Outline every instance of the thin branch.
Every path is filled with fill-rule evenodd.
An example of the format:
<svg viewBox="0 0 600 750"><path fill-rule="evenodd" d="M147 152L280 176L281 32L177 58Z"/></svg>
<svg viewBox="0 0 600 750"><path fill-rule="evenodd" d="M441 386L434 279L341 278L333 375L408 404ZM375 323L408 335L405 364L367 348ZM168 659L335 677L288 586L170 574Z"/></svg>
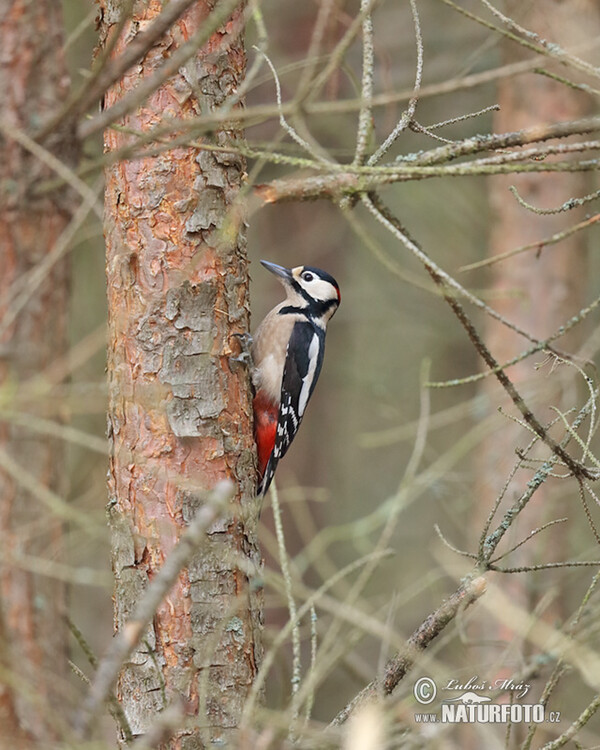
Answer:
<svg viewBox="0 0 600 750"><path fill-rule="evenodd" d="M556 569L582 567L596 567L600 566L600 560L590 561L569 561L549 563L510 568L505 568L497 566L493 564L488 564L487 569L495 572L512 574L515 573L526 573L550 569Z"/></svg>
<svg viewBox="0 0 600 750"><path fill-rule="evenodd" d="M434 524L434 529L440 539L445 546L453 552L461 556L476 560L479 559L477 555L464 550L460 550L449 542L443 534L438 524Z"/></svg>
<svg viewBox="0 0 600 750"><path fill-rule="evenodd" d="M400 224L395 216L389 212L375 194L363 195L363 202L371 214L409 249L423 265L445 297L448 293L439 282L455 290L460 296L464 297L477 307L493 318L520 335L537 345L541 343L532 337L529 333L512 323L488 306L462 286L452 277L440 268L408 235L406 231Z"/></svg>
<svg viewBox="0 0 600 750"><path fill-rule="evenodd" d="M550 42L540 37L536 32L532 32L516 23L513 19L505 15L496 8L487 0L480 1L498 18L506 25L510 28L533 42L535 47L542 50L550 58L555 59L591 76L600 77L600 68L594 66L564 50L555 42ZM523 40L518 40L520 44Z"/></svg>
<svg viewBox="0 0 600 750"><path fill-rule="evenodd" d="M63 256L68 250L76 234L89 214L97 204L97 194L101 188L102 179L101 177L86 195L74 214L69 223L64 229L49 252L45 255L41 261L23 276L21 280L25 285L20 293L16 296L3 316L0 325L0 337L4 334L14 322L19 314L45 280L49 271Z"/></svg>
<svg viewBox="0 0 600 750"><path fill-rule="evenodd" d="M333 73L340 65L352 43L360 31L364 20L367 14L371 14L382 0L369 0L353 20L349 27L334 49L330 54L328 64L314 80L307 94L306 99L307 103L314 100L318 96L328 80ZM300 100L299 102L295 102L295 109L301 103L307 109L306 105L303 104L304 100ZM362 98L361 103L358 107L362 106Z"/></svg>
<svg viewBox="0 0 600 750"><path fill-rule="evenodd" d="M371 0L361 0L361 11L365 12L362 28L362 73L361 96L363 102L359 114L355 154L353 162L354 165L363 165L366 160L366 154L373 129L372 101L374 80L374 49L372 16L368 9Z"/></svg>
<svg viewBox="0 0 600 750"><path fill-rule="evenodd" d="M83 140L101 131L130 112L161 86L164 82L178 71L197 51L203 47L217 29L230 18L232 14L240 4L242 0L222 0L196 33L191 38L176 49L163 64L160 68L146 78L134 89L130 91L117 101L114 105L88 120L81 123L78 129L78 137Z"/></svg>
<svg viewBox="0 0 600 750"><path fill-rule="evenodd" d="M23 131L4 121L0 120L0 131L5 138L15 141L63 179L64 182L75 190L90 206L99 219L103 220L103 208L96 193L63 161L59 159L29 136Z"/></svg>
<svg viewBox="0 0 600 750"><path fill-rule="evenodd" d="M253 683L244 706L241 727L249 722L253 717L259 697L270 671L274 664L278 651L286 642L294 628L305 615L310 612L311 608L317 604L327 591L335 586L342 580L356 570L373 560L379 560L392 554L388 549L380 552L374 552L354 561L337 572L322 584L320 588L310 594L297 612L294 620L288 620L276 635L270 648L265 654L256 677Z"/></svg>
<svg viewBox="0 0 600 750"><path fill-rule="evenodd" d="M587 722L591 719L600 707L600 695L599 693L567 730L556 739L545 744L540 750L557 750L567 744Z"/></svg>
<svg viewBox="0 0 600 750"><path fill-rule="evenodd" d="M519 460L514 464L507 477L490 511L486 520L480 536L478 552L478 559L482 561L485 557L485 548L489 531L494 518L499 508L501 503L505 496L509 486L517 472L522 466L522 459L519 455ZM525 456L538 441L537 435L529 444L523 453ZM489 555L493 554L490 551Z"/></svg>
<svg viewBox="0 0 600 750"><path fill-rule="evenodd" d="M490 569L492 569L492 565L501 560L527 543L535 536L548 528L560 523L566 522L569 518L564 518L556 519L548 522L537 528L532 530L529 535L494 559L490 560ZM498 570L495 566L493 569Z"/></svg>
<svg viewBox="0 0 600 750"><path fill-rule="evenodd" d="M516 35L511 32L501 28L470 12L450 0L442 0L440 1L471 20L507 38L539 55L556 59L563 63L571 66L585 73L598 77L599 73L598 69L561 49L558 45L543 40L535 35L539 44L534 43ZM511 19L507 19L510 24L516 25ZM521 33L532 34L523 29Z"/></svg>
<svg viewBox="0 0 600 750"><path fill-rule="evenodd" d="M581 83L577 83L555 73L549 71L545 69L536 67L533 72L536 74L544 76L575 90L581 91L596 96L600 95L600 90L593 87L587 84Z"/></svg>
<svg viewBox="0 0 600 750"><path fill-rule="evenodd" d="M495 530L484 538L480 546L481 560L483 564L487 563L497 548L501 540L513 523L515 518L521 513L538 489L544 484L551 472L557 459L553 456L545 461L528 482L525 490L521 495L505 513L501 522ZM573 430L578 429L590 413L591 408L589 400L580 410L572 426ZM563 450L567 447L571 439L571 434L567 433L561 441L560 446Z"/></svg>
<svg viewBox="0 0 600 750"><path fill-rule="evenodd" d="M585 495L585 489L592 491L583 481L578 481L579 489L579 494L580 498L588 524L596 541L596 543L600 545L600 535L597 529L590 511ZM593 493L591 493L596 500L598 500Z"/></svg>
<svg viewBox="0 0 600 750"><path fill-rule="evenodd" d="M196 0L173 0L166 5L149 27L129 39L123 52L119 57L109 60L108 55L118 40L122 29L129 16L134 3L130 0L124 6L118 27L114 30L109 43L111 49L105 50L90 78L85 81L80 88L69 97L61 109L46 122L35 136L37 140L42 140L59 127L68 118L75 120L102 98L105 92L149 51Z"/></svg>
<svg viewBox="0 0 600 750"><path fill-rule="evenodd" d="M428 616L408 640L404 649L389 660L385 668L383 678L374 680L361 691L331 722L331 727L343 724L358 707L382 694L389 695L412 668L417 658L457 615L462 610L467 608L485 593L486 583L483 577L479 576L467 580L434 612Z"/></svg>
<svg viewBox="0 0 600 750"><path fill-rule="evenodd" d="M453 124L475 118L484 114L500 110L500 106L498 104L494 104L474 112L451 118L426 126L426 129L429 131L441 128Z"/></svg>
<svg viewBox="0 0 600 750"><path fill-rule="evenodd" d="M438 135L430 130L428 127L422 125L418 122L416 120L412 120L409 124L409 128L414 132L423 134L439 142L447 144L451 144L456 142L456 139L451 139Z"/></svg>
<svg viewBox="0 0 600 750"><path fill-rule="evenodd" d="M295 105L300 105L306 98L311 93L313 81L313 77L320 57L323 40L336 0L321 0L310 43L306 56L305 62L294 100Z"/></svg>
<svg viewBox="0 0 600 750"><path fill-rule="evenodd" d="M584 205L600 197L600 189L581 198L572 198L565 202L560 207L547 209L538 208L527 202L520 196L515 186L509 186L509 189L519 204L528 210L538 215L551 215L565 212Z"/></svg>
<svg viewBox="0 0 600 750"><path fill-rule="evenodd" d="M316 671L318 645L318 635L317 626L318 618L314 605L310 607L310 666L308 674L310 680L310 676ZM306 700L305 713L305 721L309 722L314 704L315 693L313 689Z"/></svg>
<svg viewBox="0 0 600 750"><path fill-rule="evenodd" d="M422 81L423 65L423 41L420 26L420 22L415 0L410 0L410 3L414 26L415 36L417 48L417 62L413 92L406 109L396 126L386 139L369 159L367 163L371 166L376 164L387 152L400 135L412 121L415 113Z"/></svg>
<svg viewBox="0 0 600 750"><path fill-rule="evenodd" d="M314 149L313 146L300 136L292 126L286 120L282 110L282 101L280 84L276 69L268 56L257 48L255 48L265 59L273 75L276 88L276 99L278 107L280 111L279 121L281 126L289 136L318 162L321 163L329 164L331 160L326 158Z"/></svg>
<svg viewBox="0 0 600 750"><path fill-rule="evenodd" d="M461 378L438 382L434 381L428 382L426 385L431 388L443 388L477 382L494 374L498 371L512 366L522 361L535 353L546 350L551 350L550 344L563 336L576 325L582 321L594 310L600 305L600 296L589 305L581 310L564 324L559 327L548 339L539 342L534 346L530 348L495 368L486 371ZM569 360L558 358L571 364ZM555 356L557 356L555 352L551 352Z"/></svg>
<svg viewBox="0 0 600 750"><path fill-rule="evenodd" d="M286 547L282 521L282 516L276 486L272 482L271 489L271 501L274 518L280 565L284 583L290 622L294 623L292 630L292 675L291 684L292 696L298 691L301 678L301 648L299 624L296 605L293 594L293 586L289 563L289 558ZM291 719L289 738L291 742L294 738L295 726L298 717L296 713Z"/></svg>
<svg viewBox="0 0 600 750"><path fill-rule="evenodd" d="M534 249L540 254L544 247L558 243L577 232L587 228L600 220L600 212L572 226L565 230L555 233L550 236L534 242L530 243L483 260L459 267L459 271L463 272L473 270L501 262L509 258Z"/></svg>
<svg viewBox="0 0 600 750"><path fill-rule="evenodd" d="M468 317L464 309L455 296L451 295L447 289L448 275L444 273L439 273L430 260L405 233L396 219L376 195L371 194L362 198L373 214L377 218L386 226L408 247L415 247L426 260L424 266L436 284L441 288L444 298L467 333L476 350L489 368L495 370L494 374L527 423L542 440L565 464L576 477L584 477L588 479L597 479L596 474L568 454L563 447L552 438L537 419L504 371L500 369L497 362L480 337L476 329Z"/></svg>

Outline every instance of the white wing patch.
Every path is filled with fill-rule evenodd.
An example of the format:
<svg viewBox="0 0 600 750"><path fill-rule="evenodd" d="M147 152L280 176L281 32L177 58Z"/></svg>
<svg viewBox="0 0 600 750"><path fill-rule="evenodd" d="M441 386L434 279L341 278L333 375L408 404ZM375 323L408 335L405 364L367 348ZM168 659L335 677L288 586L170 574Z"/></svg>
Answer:
<svg viewBox="0 0 600 750"><path fill-rule="evenodd" d="M308 370L302 381L302 386L298 403L298 413L301 418L308 402L317 365L319 350L319 336L315 333L311 341L308 352L309 360Z"/></svg>

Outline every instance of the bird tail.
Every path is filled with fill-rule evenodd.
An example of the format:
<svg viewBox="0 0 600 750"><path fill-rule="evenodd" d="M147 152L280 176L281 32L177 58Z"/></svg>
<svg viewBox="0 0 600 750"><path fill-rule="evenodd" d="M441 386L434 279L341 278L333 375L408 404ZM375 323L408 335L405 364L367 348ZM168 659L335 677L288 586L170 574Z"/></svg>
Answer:
<svg viewBox="0 0 600 750"><path fill-rule="evenodd" d="M278 461L272 453L266 465L264 472L260 478L257 491L257 495L260 497L264 497L271 483L274 476Z"/></svg>

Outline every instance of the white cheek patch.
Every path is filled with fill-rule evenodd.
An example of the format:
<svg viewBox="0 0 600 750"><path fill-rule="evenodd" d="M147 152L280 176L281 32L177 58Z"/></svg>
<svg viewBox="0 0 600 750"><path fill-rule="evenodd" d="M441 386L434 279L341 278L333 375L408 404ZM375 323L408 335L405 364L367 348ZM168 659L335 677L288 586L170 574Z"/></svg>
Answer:
<svg viewBox="0 0 600 750"><path fill-rule="evenodd" d="M319 347L319 336L314 334L310 344L308 353L309 359L309 364L306 376L302 379L302 386L299 398L298 407L299 416L302 417L310 395L311 386L313 382L318 359Z"/></svg>
<svg viewBox="0 0 600 750"><path fill-rule="evenodd" d="M337 299L337 292L330 282L316 278L309 282L302 281L300 282L303 287L310 295L314 299L318 301L327 301L333 299Z"/></svg>

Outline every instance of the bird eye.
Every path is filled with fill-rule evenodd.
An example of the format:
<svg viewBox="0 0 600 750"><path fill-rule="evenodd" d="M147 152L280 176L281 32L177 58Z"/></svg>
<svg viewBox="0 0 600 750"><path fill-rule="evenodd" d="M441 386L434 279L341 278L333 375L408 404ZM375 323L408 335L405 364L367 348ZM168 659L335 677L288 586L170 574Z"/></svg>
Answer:
<svg viewBox="0 0 600 750"><path fill-rule="evenodd" d="M308 282L312 281L314 277L313 274L307 271L306 271L302 273L302 279Z"/></svg>

